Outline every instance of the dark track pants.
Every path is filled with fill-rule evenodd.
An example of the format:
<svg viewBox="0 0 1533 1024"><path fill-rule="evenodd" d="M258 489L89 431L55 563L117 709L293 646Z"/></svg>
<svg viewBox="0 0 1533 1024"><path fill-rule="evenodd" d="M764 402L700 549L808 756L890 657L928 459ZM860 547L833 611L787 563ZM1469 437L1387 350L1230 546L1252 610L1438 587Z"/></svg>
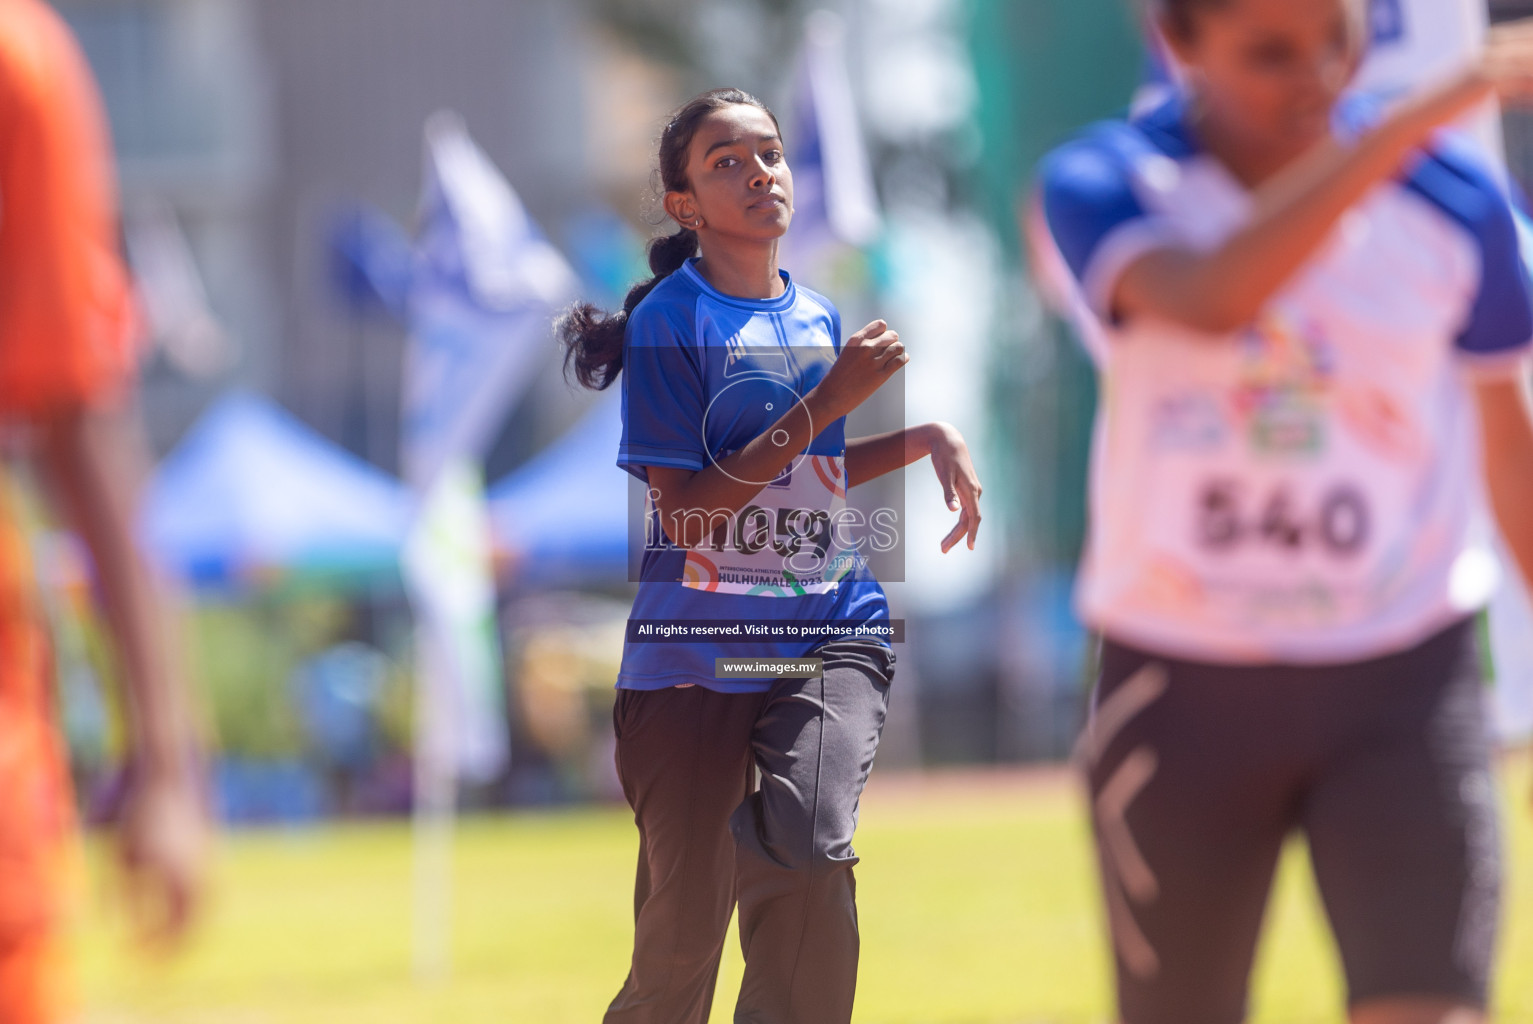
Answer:
<svg viewBox="0 0 1533 1024"><path fill-rule="evenodd" d="M851 640L827 643L812 654L825 660L820 678L779 680L767 693L723 694L698 686L647 691L621 690L614 711L619 776L638 825L640 841L635 899L635 942L630 974L605 1016L605 1024L702 1024L708 1017L729 916L738 900L745 973L734 1017L737 1024L847 1024L852 1010L859 950L852 841L860 798L884 723L895 656L889 648L871 641ZM752 785L757 767L761 774L759 790Z"/></svg>

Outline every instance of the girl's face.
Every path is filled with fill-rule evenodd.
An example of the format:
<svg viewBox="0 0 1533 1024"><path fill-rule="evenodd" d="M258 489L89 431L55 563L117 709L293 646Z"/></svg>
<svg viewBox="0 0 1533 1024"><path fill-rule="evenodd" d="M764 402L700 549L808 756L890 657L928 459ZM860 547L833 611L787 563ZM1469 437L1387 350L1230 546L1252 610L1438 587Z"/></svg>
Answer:
<svg viewBox="0 0 1533 1024"><path fill-rule="evenodd" d="M686 158L688 191L666 193L665 210L684 227L700 227L720 235L752 241L769 241L783 237L792 218L793 196L792 179L776 124L764 110L752 105L737 104L708 113L695 132Z"/></svg>
<svg viewBox="0 0 1533 1024"><path fill-rule="evenodd" d="M1225 0L1220 4L1195 9L1184 33L1167 25L1164 34L1180 60L1192 71L1206 112L1227 134L1263 151L1300 151L1328 135L1332 107L1357 70L1363 50L1365 23L1364 0Z"/></svg>

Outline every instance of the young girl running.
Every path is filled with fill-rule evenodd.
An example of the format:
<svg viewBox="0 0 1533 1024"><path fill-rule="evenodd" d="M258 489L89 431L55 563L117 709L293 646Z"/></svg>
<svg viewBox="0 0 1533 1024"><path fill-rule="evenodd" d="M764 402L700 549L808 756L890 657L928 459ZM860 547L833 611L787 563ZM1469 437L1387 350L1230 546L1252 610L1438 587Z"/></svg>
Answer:
<svg viewBox="0 0 1533 1024"><path fill-rule="evenodd" d="M1533 433L1523 392L1533 315L1510 210L1492 174L1435 132L1490 96L1526 94L1533 58L1526 26L1495 31L1483 60L1382 117L1341 95L1361 56L1366 14L1363 0L1164 0L1160 27L1188 74L1186 88L1134 120L1098 125L1053 153L1042 170L1046 221L1092 315L1104 388L1093 453L1091 535L1078 593L1084 617L1103 635L1100 676L1083 745L1124 1024L1197 1024L1241 1021L1264 904L1285 836L1302 829L1346 975L1351 1019L1358 1024L1481 1021L1498 915L1498 835L1472 617L1494 589L1497 570L1486 541L1485 492L1521 568L1533 575Z"/></svg>
<svg viewBox="0 0 1533 1024"><path fill-rule="evenodd" d="M651 280L632 288L619 315L577 306L562 324L569 364L587 387L608 387L622 372L624 429L617 463L648 484L649 530L614 710L618 771L640 833L631 972L605 1017L608 1024L684 1024L707 1021L728 919L737 900L745 973L734 1020L759 1024L843 1024L851 1018L859 947L851 844L858 805L883 725L895 657L885 637L889 616L883 592L865 567L868 545L889 533L846 507L846 490L929 455L958 521L941 545L975 544L980 488L963 440L950 425L930 424L874 437L844 439L844 419L909 361L896 333L878 320L843 341L836 308L780 271L776 252L792 216L793 184L777 120L758 99L725 88L689 101L664 127L659 158L666 212L681 228L650 247ZM820 658L823 669L810 679L722 673L716 658L803 658ZM649 623L725 630L716 641L650 642ZM784 630L784 634L752 641L752 629Z"/></svg>

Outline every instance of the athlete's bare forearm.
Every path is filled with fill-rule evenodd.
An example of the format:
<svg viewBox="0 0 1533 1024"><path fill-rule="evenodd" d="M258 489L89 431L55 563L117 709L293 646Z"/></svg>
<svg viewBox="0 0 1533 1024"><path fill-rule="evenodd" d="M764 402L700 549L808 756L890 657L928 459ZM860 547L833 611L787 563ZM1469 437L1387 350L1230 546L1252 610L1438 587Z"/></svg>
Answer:
<svg viewBox="0 0 1533 1024"><path fill-rule="evenodd" d="M928 423L874 435L846 440L846 469L849 487L854 487L905 467L931 455L941 424Z"/></svg>
<svg viewBox="0 0 1533 1024"><path fill-rule="evenodd" d="M1251 216L1244 226L1211 251L1167 247L1147 253L1124 270L1112 294L1113 309L1122 316L1153 315L1213 335L1225 334L1249 323L1280 288L1315 254L1344 213L1378 184L1398 171L1406 158L1427 140L1434 129L1489 95L1489 86L1477 76L1467 75L1404 106L1353 145L1327 140L1256 189Z"/></svg>
<svg viewBox="0 0 1533 1024"><path fill-rule="evenodd" d="M1503 537L1527 583L1533 583L1533 409L1523 365L1517 372L1480 381L1475 390L1484 446L1484 473L1488 495Z"/></svg>
<svg viewBox="0 0 1533 1024"><path fill-rule="evenodd" d="M130 412L74 408L48 416L39 426L42 460L67 515L89 550L118 657L133 753L141 772L178 776L187 770L193 731L193 720L175 652L168 609L136 547L133 528L136 490L149 464Z"/></svg>
<svg viewBox="0 0 1533 1024"><path fill-rule="evenodd" d="M1533 586L1533 400L1529 396L1528 367L1525 363L1513 374L1480 382L1475 392L1482 433L1484 474L1488 496L1503 539L1519 569L1525 587Z"/></svg>
<svg viewBox="0 0 1533 1024"><path fill-rule="evenodd" d="M940 544L944 554L961 539L967 538L968 546L972 551L981 519L979 503L982 490L963 436L952 424L933 422L901 430L848 441L846 464L849 488L929 457L944 492L944 499L949 509L960 513L957 523Z"/></svg>

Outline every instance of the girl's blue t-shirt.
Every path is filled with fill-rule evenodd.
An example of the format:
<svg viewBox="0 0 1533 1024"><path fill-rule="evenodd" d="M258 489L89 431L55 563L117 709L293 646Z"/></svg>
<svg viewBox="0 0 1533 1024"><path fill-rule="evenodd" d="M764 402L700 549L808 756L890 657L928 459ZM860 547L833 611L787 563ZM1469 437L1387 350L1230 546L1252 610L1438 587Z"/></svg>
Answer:
<svg viewBox="0 0 1533 1024"><path fill-rule="evenodd" d="M715 679L715 658L803 658L833 636L860 629L864 638L887 642L889 615L885 594L859 554L868 538L856 510L846 508L844 418L818 427L812 444L735 517L710 520L711 542L688 551L669 543L652 500L647 500L641 575L617 686L651 690L689 682L725 692L758 692L770 686L770 678ZM622 392L623 428L617 464L648 484L647 466L700 470L766 432L825 376L840 350L840 315L827 299L797 284L783 271L784 292L775 299L743 299L718 292L696 271L693 259L657 284L627 319L623 357ZM645 626L699 627L702 637L681 641L658 630L637 634Z"/></svg>

